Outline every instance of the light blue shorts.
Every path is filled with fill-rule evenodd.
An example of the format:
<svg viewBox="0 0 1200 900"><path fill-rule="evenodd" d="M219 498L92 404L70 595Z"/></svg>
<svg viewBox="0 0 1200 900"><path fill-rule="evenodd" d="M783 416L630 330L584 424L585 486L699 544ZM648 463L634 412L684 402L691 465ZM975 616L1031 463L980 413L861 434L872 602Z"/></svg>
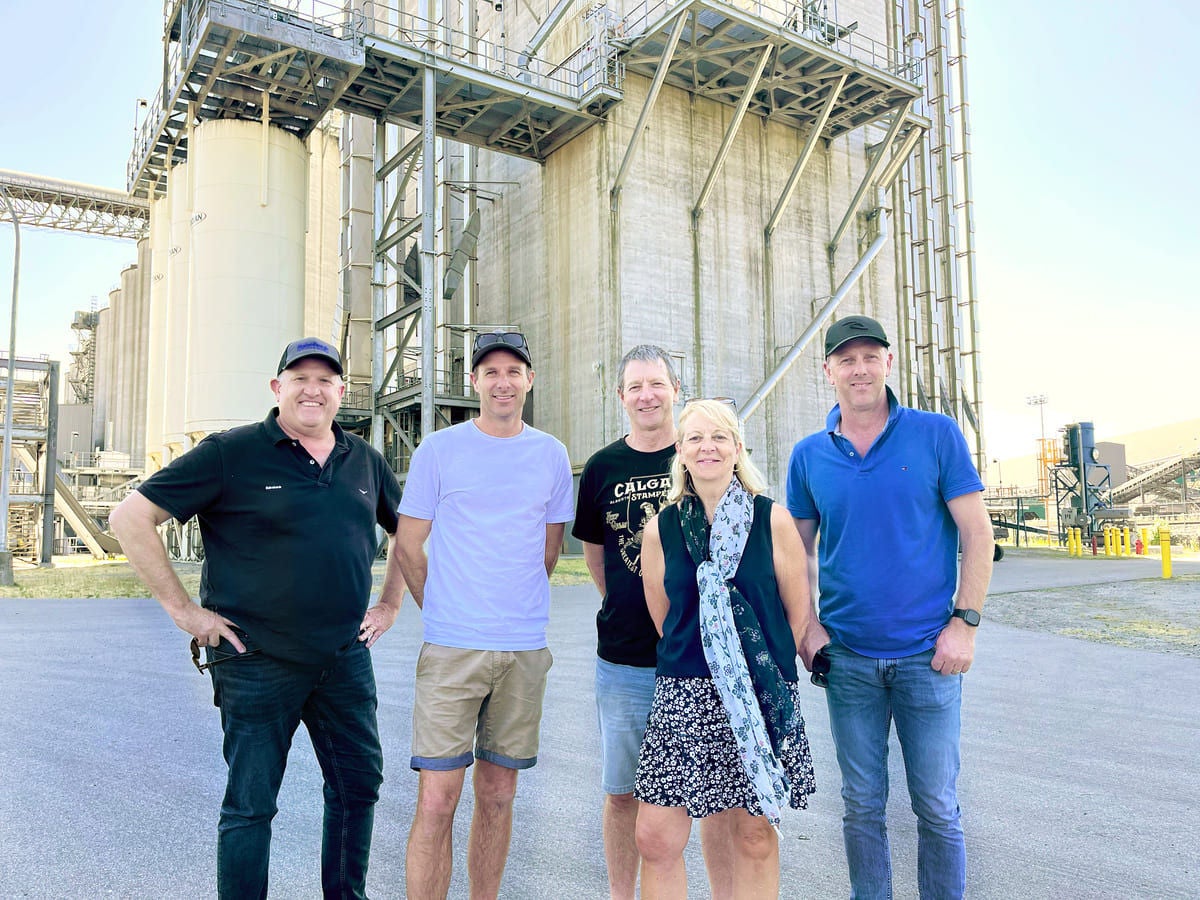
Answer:
<svg viewBox="0 0 1200 900"><path fill-rule="evenodd" d="M633 794L639 753L654 695L655 685L655 668L615 664L598 658L595 673L595 693L601 742L602 788L606 794Z"/></svg>

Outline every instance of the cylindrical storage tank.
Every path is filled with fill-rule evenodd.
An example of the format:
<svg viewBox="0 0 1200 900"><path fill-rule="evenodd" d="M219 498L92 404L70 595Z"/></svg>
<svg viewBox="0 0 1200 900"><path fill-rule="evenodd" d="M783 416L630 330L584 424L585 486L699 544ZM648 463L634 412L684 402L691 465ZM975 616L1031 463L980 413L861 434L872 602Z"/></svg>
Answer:
<svg viewBox="0 0 1200 900"><path fill-rule="evenodd" d="M93 405L92 426L89 445L85 449L88 456L104 444L104 437L110 409L109 395L111 380L110 375L114 314L111 304L115 295L120 292L114 291L110 296L110 306L98 310L94 336L94 358L92 400Z"/></svg>
<svg viewBox="0 0 1200 900"><path fill-rule="evenodd" d="M151 202L150 221L150 267L151 277L149 297L146 380L145 444L148 471L155 471L163 465L163 425L164 381L166 361L166 325L168 282L168 265L170 246L170 212L167 197L157 197Z"/></svg>
<svg viewBox="0 0 1200 900"><path fill-rule="evenodd" d="M120 311L120 326L118 332L117 352L114 362L114 385L119 399L116 412L113 417L115 450L133 455L134 406L137 387L136 345L137 309L139 304L140 282L138 268L135 263L121 271L121 294L118 306Z"/></svg>
<svg viewBox="0 0 1200 900"><path fill-rule="evenodd" d="M152 278L150 240L144 237L137 243L138 255L136 290L137 301L134 311L133 353L134 383L131 411L131 466L136 469L146 469L147 380L147 360L149 348L150 310Z"/></svg>
<svg viewBox="0 0 1200 900"><path fill-rule="evenodd" d="M194 440L203 435L261 419L270 404L269 381L275 376L279 355L287 342L301 335L304 323L306 186L308 159L304 143L287 132L248 121L210 120L195 128L190 155L193 188L192 269L193 276L188 338L188 377L185 396L185 431Z"/></svg>
<svg viewBox="0 0 1200 900"><path fill-rule="evenodd" d="M324 125L312 132L308 139L310 158L308 170L308 212L306 240L306 268L304 334L317 336L336 343L335 322L339 281L339 247L341 232L340 150L337 130L333 126Z"/></svg>
<svg viewBox="0 0 1200 900"><path fill-rule="evenodd" d="M188 449L184 424L184 398L187 372L188 324L190 301L190 271L191 243L190 236L191 196L188 164L180 164L169 170L167 194L169 213L169 228L167 306L164 325L163 419L162 424L164 465Z"/></svg>

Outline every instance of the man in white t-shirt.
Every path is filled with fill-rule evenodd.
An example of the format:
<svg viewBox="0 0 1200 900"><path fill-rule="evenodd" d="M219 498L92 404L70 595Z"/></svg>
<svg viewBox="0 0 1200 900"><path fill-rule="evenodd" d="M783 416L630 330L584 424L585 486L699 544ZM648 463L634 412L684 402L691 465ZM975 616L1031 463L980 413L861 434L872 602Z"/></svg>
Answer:
<svg viewBox="0 0 1200 900"><path fill-rule="evenodd" d="M566 522L573 517L572 473L564 444L521 421L525 400L534 378L528 344L521 333L499 331L478 334L473 347L471 381L481 400L478 418L428 435L414 454L400 505L395 558L423 615L424 639L416 671L411 767L420 773L417 806L409 836L406 864L407 895L412 900L447 897L451 877L453 821L468 767L474 763L474 810L468 850L468 871L472 897L497 897L507 857L518 771L535 765L546 676L553 661L546 640L550 595L548 577L559 557Z"/></svg>

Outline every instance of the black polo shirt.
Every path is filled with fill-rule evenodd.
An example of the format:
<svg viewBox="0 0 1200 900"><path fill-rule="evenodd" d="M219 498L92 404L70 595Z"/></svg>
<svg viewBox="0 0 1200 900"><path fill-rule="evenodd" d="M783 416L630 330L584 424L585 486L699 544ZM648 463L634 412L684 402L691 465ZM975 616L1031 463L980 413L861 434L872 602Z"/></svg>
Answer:
<svg viewBox="0 0 1200 900"><path fill-rule="evenodd" d="M137 490L182 523L197 515L205 550L200 589L201 604L230 619L246 633L250 643L272 656L299 663L325 665L354 642L371 593L371 568L376 552L375 524L394 534L401 491L396 478L381 455L360 438L334 425L335 447L322 467L278 426L275 408L264 421L207 436L198 446L149 478Z"/></svg>

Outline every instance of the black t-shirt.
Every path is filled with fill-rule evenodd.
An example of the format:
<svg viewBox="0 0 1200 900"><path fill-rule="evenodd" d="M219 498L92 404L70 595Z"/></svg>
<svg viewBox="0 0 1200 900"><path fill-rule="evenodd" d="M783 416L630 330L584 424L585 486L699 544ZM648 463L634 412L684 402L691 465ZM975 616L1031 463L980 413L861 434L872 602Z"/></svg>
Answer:
<svg viewBox="0 0 1200 900"><path fill-rule="evenodd" d="M658 511L668 491L670 462L675 452L673 445L656 452L642 452L630 448L622 438L596 452L586 464L581 477L572 535L582 541L603 545L606 593L597 617L598 655L610 663L651 668L656 665L657 632L647 609L641 575L642 530L646 521Z"/></svg>
<svg viewBox="0 0 1200 900"><path fill-rule="evenodd" d="M326 665L354 642L371 593L371 568L376 552L376 523L391 535L396 531L400 486L383 457L360 438L334 425L335 445L323 467L279 427L274 409L263 422L238 427L206 437L198 446L149 478L137 490L182 523L197 515L205 550L200 589L201 605L224 615L246 632L251 645L274 657L301 664Z"/></svg>

